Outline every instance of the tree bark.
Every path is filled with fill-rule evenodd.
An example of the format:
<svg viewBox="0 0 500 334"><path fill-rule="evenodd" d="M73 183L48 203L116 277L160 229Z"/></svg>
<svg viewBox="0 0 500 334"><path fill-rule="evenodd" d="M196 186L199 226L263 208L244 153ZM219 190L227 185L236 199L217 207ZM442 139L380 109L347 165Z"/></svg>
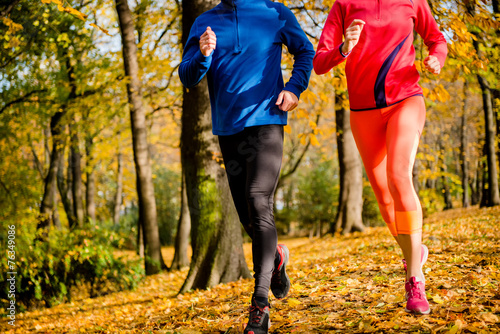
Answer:
<svg viewBox="0 0 500 334"><path fill-rule="evenodd" d="M137 56L137 48L135 40L134 25L130 9L126 0L116 0L116 6L122 39L124 67L126 76L130 78L127 84L128 99L130 111L134 157L136 172L139 207L139 222L143 228L145 251L145 266L147 275L156 274L166 267L161 254L161 247L157 219L156 206L148 146L147 135L146 121L142 98L142 85L139 76L139 66Z"/></svg>
<svg viewBox="0 0 500 334"><path fill-rule="evenodd" d="M337 144L340 172L340 183L339 204L336 217L331 226L331 233L341 232L343 234L350 233L356 231L363 231L365 228L362 221L362 213L363 201L362 197L363 191L363 183L362 164L352 133L350 125L350 110L341 106L341 97L336 95L336 110Z"/></svg>
<svg viewBox="0 0 500 334"><path fill-rule="evenodd" d="M70 228L76 226L76 221L75 216L73 211L72 198L72 184L71 161L71 156L72 155L68 154L68 159L67 178L64 177L65 167L64 161L65 159L64 148L62 147L61 156L58 163L59 167L57 177L57 184L58 188L65 211L68 220L68 224Z"/></svg>
<svg viewBox="0 0 500 334"><path fill-rule="evenodd" d="M88 167L88 171L86 173L87 182L86 187L86 205L87 219L92 222L96 223L96 205L95 200L96 190L95 169L92 167Z"/></svg>
<svg viewBox="0 0 500 334"><path fill-rule="evenodd" d="M72 201L73 207L72 211L74 215L74 224L70 224L70 228L79 227L83 227L84 212L83 205L83 188L81 164L81 154L79 148L78 130L74 118L69 126L70 134L70 157L71 161L70 165L72 176ZM66 73L70 91L68 97L68 101L72 101L76 99L77 86L75 80L74 68L71 64L70 57L66 50L64 50L63 55L66 67Z"/></svg>
<svg viewBox="0 0 500 334"><path fill-rule="evenodd" d="M492 99L492 106L495 119L496 127L496 136L497 142L499 142L500 144L500 104L496 103L500 100L500 89L491 89ZM497 161L500 161L500 149L497 148ZM497 31L498 36L500 36L500 27ZM500 48L500 43L499 46Z"/></svg>
<svg viewBox="0 0 500 334"><path fill-rule="evenodd" d="M175 251L174 256L171 267L170 266L171 270L177 270L189 265L188 251L190 230L191 230L191 223L187 197L186 182L184 173L182 173L181 205L181 210L179 219L178 224L177 233L175 241Z"/></svg>
<svg viewBox="0 0 500 334"><path fill-rule="evenodd" d="M460 156L461 165L462 173L462 184L463 188L462 201L462 205L465 209L470 206L469 181L469 162L467 161L468 157L468 151L467 128L467 114L469 106L468 91L468 83L466 80L464 83L464 99L463 112L461 120L461 129L460 133L461 137Z"/></svg>
<svg viewBox="0 0 500 334"><path fill-rule="evenodd" d="M453 208L452 197L450 191L447 178L443 175L442 177L443 193L445 205L444 210L454 209Z"/></svg>
<svg viewBox="0 0 500 334"><path fill-rule="evenodd" d="M483 168L482 167L483 164L479 159L476 163L476 170L474 174L474 178L471 182L471 204L474 205L480 204L482 197L482 176L481 178Z"/></svg>
<svg viewBox="0 0 500 334"><path fill-rule="evenodd" d="M493 206L500 205L500 192L498 180L498 175L496 149L495 116L493 111L491 90L489 84L485 78L479 74L476 75L482 91L484 117L485 119L485 153L487 160L487 179L484 180L483 187L483 198L481 199L480 206ZM471 32L477 37L472 42L477 53L480 58L484 58L480 49L481 35L477 32ZM469 15L474 16L476 15L476 3L471 1L465 4ZM498 2L493 3L494 13L498 14Z"/></svg>
<svg viewBox="0 0 500 334"><path fill-rule="evenodd" d="M72 185L73 207L73 211L75 215L76 223L76 227L83 227L84 214L83 199L83 183L82 179L81 158L81 154L79 148L79 140L78 135L74 126L70 131L72 132L71 137L70 153L71 157Z"/></svg>
<svg viewBox="0 0 500 334"><path fill-rule="evenodd" d="M481 87L483 100L483 106L485 121L485 148L487 160L487 185L488 187L484 194L488 197L482 199L482 204L489 207L493 206L500 205L500 193L498 179L497 159L496 150L496 133L495 128L496 124L492 104L492 98L488 82L480 75L477 75L478 80Z"/></svg>
<svg viewBox="0 0 500 334"><path fill-rule="evenodd" d="M139 258L144 258L145 256L144 237L143 229L143 225L138 220L138 227L137 246L137 254L141 257Z"/></svg>
<svg viewBox="0 0 500 334"><path fill-rule="evenodd" d="M96 204L95 200L96 192L95 165L93 153L94 149L94 138L91 133L87 133L85 137L86 164L86 218L88 222L96 222ZM88 112L83 114L83 119L85 122L89 122L89 116Z"/></svg>
<svg viewBox="0 0 500 334"><path fill-rule="evenodd" d="M118 156L117 183L117 187L116 191L114 204L113 221L115 225L119 225L120 216L120 212L122 203L123 181L123 157L122 153L119 153Z"/></svg>
<svg viewBox="0 0 500 334"><path fill-rule="evenodd" d="M445 205L444 210L448 210L453 208L451 192L450 193L450 188L448 182L448 177L444 174L447 172L446 157L446 151L444 147L442 142L439 143L439 148L442 153L443 151L443 154L440 159L441 180L442 184L442 192Z"/></svg>
<svg viewBox="0 0 500 334"><path fill-rule="evenodd" d="M40 215L37 226L37 229L44 229L50 226L53 221L53 216L55 208L55 204L56 180L58 172L59 162L61 155L62 140L61 139L61 120L64 115L64 111L57 111L51 118L50 127L52 138L52 150L50 156L50 160L49 169L44 181L44 192L40 208Z"/></svg>
<svg viewBox="0 0 500 334"><path fill-rule="evenodd" d="M188 90L184 88L181 139L181 159L186 181L186 189L191 219L191 238L193 253L189 273L181 290L181 294L191 289L204 289L220 283L234 281L242 277L251 277L243 253L241 228L232 199L224 169L212 158L214 152L220 152L217 142L217 138L211 134L210 105L206 77L197 86ZM196 17L215 5L216 1L196 0L183 0L182 5L183 12L182 25L182 41L185 46L192 25Z"/></svg>

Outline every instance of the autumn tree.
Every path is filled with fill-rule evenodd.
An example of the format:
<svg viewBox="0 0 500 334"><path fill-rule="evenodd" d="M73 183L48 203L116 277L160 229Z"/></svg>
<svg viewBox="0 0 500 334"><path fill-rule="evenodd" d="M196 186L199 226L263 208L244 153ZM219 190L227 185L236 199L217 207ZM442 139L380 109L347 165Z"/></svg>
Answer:
<svg viewBox="0 0 500 334"><path fill-rule="evenodd" d="M339 203L336 217L331 226L331 233L340 232L343 234L364 230L364 226L362 220L363 196L363 169L361 161L351 129L349 117L350 113L350 109L346 107L341 94L335 94L336 111L337 146L340 171L340 184Z"/></svg>
<svg viewBox="0 0 500 334"><path fill-rule="evenodd" d="M180 292L198 288L202 289L224 282L234 281L241 277L249 277L249 271L243 255L241 226L233 203L224 169L213 157L219 150L217 139L211 132L210 104L206 77L195 88L184 89L182 110L181 155L183 172L186 182L185 186L191 221L191 241L193 252L189 273ZM186 45L191 27L196 17L215 5L217 1L193 0L184 0L182 4L182 44Z"/></svg>
<svg viewBox="0 0 500 334"><path fill-rule="evenodd" d="M145 260L146 274L150 275L158 273L162 268L166 267L163 261L157 222L156 204L155 200L147 137L146 121L142 98L142 86L140 78L135 37L135 28L131 12L128 5L127 0L116 0L116 6L122 39L124 68L125 68L125 73L129 79L127 83L127 91L129 104L136 171L137 179L137 188L139 203L139 221L142 228L145 251Z"/></svg>

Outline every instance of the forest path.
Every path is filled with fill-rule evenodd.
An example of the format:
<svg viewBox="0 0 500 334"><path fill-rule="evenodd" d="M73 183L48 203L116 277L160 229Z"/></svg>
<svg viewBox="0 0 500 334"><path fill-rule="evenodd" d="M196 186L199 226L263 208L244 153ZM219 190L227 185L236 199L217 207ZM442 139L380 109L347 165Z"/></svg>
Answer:
<svg viewBox="0 0 500 334"><path fill-rule="evenodd" d="M424 242L430 250L429 259L424 268L427 281L427 294L431 307L431 314L426 316L413 316L404 312L404 273L399 249L385 227L370 228L364 233L317 239L298 238L284 241L292 252L288 271L292 281L290 296L282 300L271 299L271 333L395 333L408 332L431 333L500 333L500 207L486 209L458 209L435 214L427 219L424 226ZM171 273L163 273L146 278L137 290L115 293L92 299L86 298L51 308L25 312L16 316L16 327L9 333L75 333L80 332L105 333L241 333L245 323L253 284L250 279L219 285L206 291L198 291L176 296L188 271L184 270ZM171 261L172 249L164 249L167 264ZM251 264L249 244L244 244L247 261ZM2 321L0 330L13 329Z"/></svg>

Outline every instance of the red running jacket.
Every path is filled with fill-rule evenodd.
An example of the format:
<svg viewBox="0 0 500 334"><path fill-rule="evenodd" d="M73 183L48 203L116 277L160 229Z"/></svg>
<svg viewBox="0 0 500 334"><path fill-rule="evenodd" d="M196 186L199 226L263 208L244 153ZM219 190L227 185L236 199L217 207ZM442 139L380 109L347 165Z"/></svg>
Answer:
<svg viewBox="0 0 500 334"><path fill-rule="evenodd" d="M323 30L313 62L314 69L317 74L324 74L340 63L347 59L346 72L351 110L356 111L383 108L401 101L411 96L422 95L422 89L418 84L419 74L414 63L415 57L413 29L423 38L426 45L429 49L429 54L437 57L443 67L447 53L447 44L434 19L426 0L336 0L329 14ZM365 24L358 43L346 58L341 52L344 33L354 19L362 19Z"/></svg>

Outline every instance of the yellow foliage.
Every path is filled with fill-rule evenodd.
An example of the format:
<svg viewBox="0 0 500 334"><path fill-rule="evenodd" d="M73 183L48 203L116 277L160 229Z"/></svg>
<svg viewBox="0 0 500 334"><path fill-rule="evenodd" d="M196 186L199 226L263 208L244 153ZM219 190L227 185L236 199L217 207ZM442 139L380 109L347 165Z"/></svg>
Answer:
<svg viewBox="0 0 500 334"><path fill-rule="evenodd" d="M23 29L22 25L19 24L14 22L10 19L6 17L2 17L2 22L9 28L8 32L9 34L13 34L20 30L24 30Z"/></svg>
<svg viewBox="0 0 500 334"><path fill-rule="evenodd" d="M310 135L310 141L313 146L320 146L320 144L316 136L312 133Z"/></svg>

